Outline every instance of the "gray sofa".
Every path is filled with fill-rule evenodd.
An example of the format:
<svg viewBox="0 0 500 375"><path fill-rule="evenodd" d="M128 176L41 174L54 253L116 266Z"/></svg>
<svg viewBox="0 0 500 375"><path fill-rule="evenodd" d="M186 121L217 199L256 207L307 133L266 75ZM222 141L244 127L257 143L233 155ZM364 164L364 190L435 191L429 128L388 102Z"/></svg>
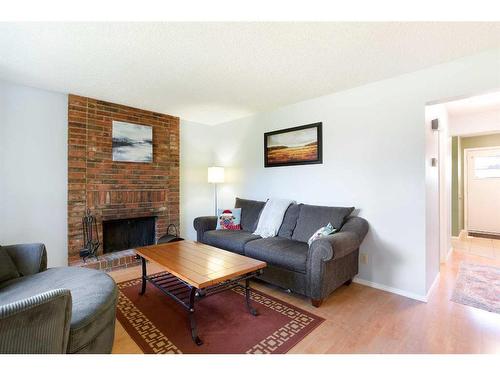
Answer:
<svg viewBox="0 0 500 375"><path fill-rule="evenodd" d="M47 269L47 254L44 244L24 244L0 247L0 353L110 353L113 345L117 296L117 288L113 279L103 272L79 267L64 267Z"/></svg>
<svg viewBox="0 0 500 375"><path fill-rule="evenodd" d="M310 297L314 306L319 307L323 301L330 293L343 284L349 284L358 272L359 247L369 229L366 219L351 215L354 207L333 207L293 204L288 207L277 237L263 238L253 234L257 226L260 214L266 202L236 198L235 208L241 208L241 231L215 230L217 220L215 216L198 217L194 221L198 241L210 245L267 262L268 266L260 278L270 283L303 295ZM316 230L330 223L339 230L333 234L314 241L309 248L307 241Z"/></svg>

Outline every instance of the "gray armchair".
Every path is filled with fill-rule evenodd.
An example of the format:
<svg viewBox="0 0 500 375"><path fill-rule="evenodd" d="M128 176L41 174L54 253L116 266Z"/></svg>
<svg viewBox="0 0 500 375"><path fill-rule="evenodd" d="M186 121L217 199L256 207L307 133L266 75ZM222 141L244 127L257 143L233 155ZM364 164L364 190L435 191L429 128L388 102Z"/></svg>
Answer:
<svg viewBox="0 0 500 375"><path fill-rule="evenodd" d="M26 299L0 306L0 353L13 354L33 353L54 354L61 354L66 352L70 329L71 313L71 295L69 290L57 289L30 297Z"/></svg>
<svg viewBox="0 0 500 375"><path fill-rule="evenodd" d="M111 353L114 338L115 312L117 300L117 289L114 280L104 272L77 267L69 267L47 268L47 253L44 244L25 244L0 247L0 353Z"/></svg>

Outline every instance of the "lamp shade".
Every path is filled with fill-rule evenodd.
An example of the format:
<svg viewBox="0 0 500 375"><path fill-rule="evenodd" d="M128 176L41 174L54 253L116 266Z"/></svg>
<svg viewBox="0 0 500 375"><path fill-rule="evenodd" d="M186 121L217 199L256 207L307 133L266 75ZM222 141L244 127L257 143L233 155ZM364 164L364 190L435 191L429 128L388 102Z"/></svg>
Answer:
<svg viewBox="0 0 500 375"><path fill-rule="evenodd" d="M211 183L223 183L224 181L224 168L222 167L208 167L208 182Z"/></svg>

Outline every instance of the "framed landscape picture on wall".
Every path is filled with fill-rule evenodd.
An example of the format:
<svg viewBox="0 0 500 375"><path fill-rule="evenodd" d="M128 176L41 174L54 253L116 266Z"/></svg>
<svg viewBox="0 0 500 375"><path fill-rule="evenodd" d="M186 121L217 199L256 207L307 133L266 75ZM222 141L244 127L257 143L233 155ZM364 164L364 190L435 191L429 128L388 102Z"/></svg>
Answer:
<svg viewBox="0 0 500 375"><path fill-rule="evenodd" d="M264 133L264 159L265 167L271 167L312 164L318 164L322 163L322 122Z"/></svg>
<svg viewBox="0 0 500 375"><path fill-rule="evenodd" d="M152 127L148 126L128 123L117 121L113 121L112 134L112 160L115 161L149 163L153 162L153 150Z"/></svg>

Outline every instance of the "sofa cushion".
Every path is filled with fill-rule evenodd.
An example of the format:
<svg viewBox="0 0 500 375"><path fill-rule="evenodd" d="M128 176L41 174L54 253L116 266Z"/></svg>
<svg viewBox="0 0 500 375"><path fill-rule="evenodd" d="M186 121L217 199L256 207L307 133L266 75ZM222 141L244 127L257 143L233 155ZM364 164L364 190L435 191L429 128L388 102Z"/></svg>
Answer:
<svg viewBox="0 0 500 375"><path fill-rule="evenodd" d="M252 233L256 230L260 214L266 202L236 198L235 208L241 208L241 226L242 230L247 231Z"/></svg>
<svg viewBox="0 0 500 375"><path fill-rule="evenodd" d="M292 240L280 237L269 237L271 238L259 239L249 242L245 246L245 255L249 257L264 261L271 265L287 269L292 271L304 273L306 272L306 261L309 248L307 244L302 242Z"/></svg>
<svg viewBox="0 0 500 375"><path fill-rule="evenodd" d="M0 247L0 284L6 281L13 279L18 278L20 275L13 261L8 253L4 248Z"/></svg>
<svg viewBox="0 0 500 375"><path fill-rule="evenodd" d="M339 230L342 226L345 220L351 213L354 209L354 207L333 207L306 205L304 204L300 206L300 211L296 226L291 239L303 242L307 242L310 237L320 228L325 226L329 223L331 223L335 229Z"/></svg>
<svg viewBox="0 0 500 375"><path fill-rule="evenodd" d="M301 204L291 204L286 211L284 216L283 221L278 232L278 236L284 238L291 239L294 230L296 226Z"/></svg>
<svg viewBox="0 0 500 375"><path fill-rule="evenodd" d="M68 345L68 352L73 353L79 351L92 342L109 324L113 324L115 315L115 309L117 298L117 289L114 280L104 272L78 267L63 267L59 268L52 268L40 273L19 278L0 290L0 300L5 304L20 300L40 293L59 288L70 290L72 298L72 312L70 334Z"/></svg>
<svg viewBox="0 0 500 375"><path fill-rule="evenodd" d="M245 231L241 230L240 231L224 230L212 230L204 233L203 242L206 244L241 254L245 253L244 252L244 247L247 242L261 238L260 236L255 235L250 232Z"/></svg>

